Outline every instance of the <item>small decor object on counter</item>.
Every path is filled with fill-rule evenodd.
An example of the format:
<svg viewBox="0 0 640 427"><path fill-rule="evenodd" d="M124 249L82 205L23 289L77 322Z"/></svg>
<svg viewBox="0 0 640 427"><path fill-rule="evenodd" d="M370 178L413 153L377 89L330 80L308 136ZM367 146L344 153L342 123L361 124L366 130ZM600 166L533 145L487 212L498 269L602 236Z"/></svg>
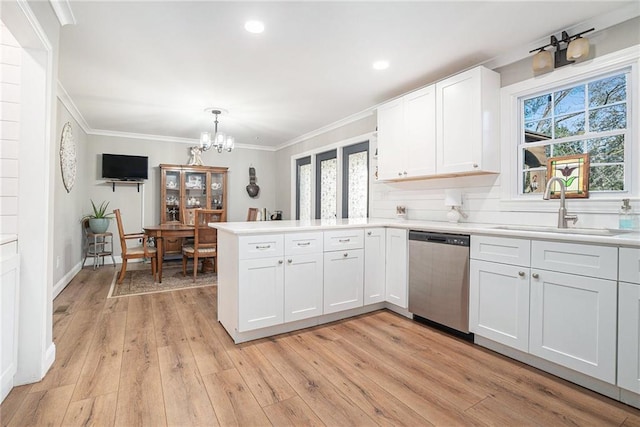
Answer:
<svg viewBox="0 0 640 427"><path fill-rule="evenodd" d="M398 219L406 219L407 214L407 210L406 206L401 205L397 205L396 208L396 215Z"/></svg>
<svg viewBox="0 0 640 427"><path fill-rule="evenodd" d="M194 165L199 166L203 165L203 162L201 156L202 152L202 148L197 146L194 146L190 148L190 156L189 160L187 164L191 166Z"/></svg>
<svg viewBox="0 0 640 427"><path fill-rule="evenodd" d="M271 220L282 220L282 211L280 210L275 210L271 215Z"/></svg>
<svg viewBox="0 0 640 427"><path fill-rule="evenodd" d="M462 195L461 190L457 189L446 189L445 192L445 200L444 202L445 206L449 206L450 208L446 215L449 222L454 223L458 223L461 217L466 219L468 216L463 212L459 209L462 205Z"/></svg>
<svg viewBox="0 0 640 427"><path fill-rule="evenodd" d="M549 158L547 164L547 183L554 177L558 177L565 183L565 197L570 198L589 198L588 189L590 162L588 154L583 154L579 155L566 156ZM551 198L560 198L560 189L558 183L552 183Z"/></svg>
<svg viewBox="0 0 640 427"><path fill-rule="evenodd" d="M247 192L249 196L249 197L254 198L258 196L260 188L259 187L256 183L256 179L255 168L251 167L249 169L249 174L250 182L246 187Z"/></svg>
<svg viewBox="0 0 640 427"><path fill-rule="evenodd" d="M629 203L630 199L625 198L621 207L619 214L619 228L622 229L634 230L637 226L635 219L635 217L632 212L632 208Z"/></svg>

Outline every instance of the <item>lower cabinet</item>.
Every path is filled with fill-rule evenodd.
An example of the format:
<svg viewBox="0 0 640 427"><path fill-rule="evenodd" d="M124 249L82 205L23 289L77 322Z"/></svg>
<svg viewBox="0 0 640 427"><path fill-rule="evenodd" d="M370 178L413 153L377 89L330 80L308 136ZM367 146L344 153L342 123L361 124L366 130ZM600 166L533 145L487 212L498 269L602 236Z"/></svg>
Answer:
<svg viewBox="0 0 640 427"><path fill-rule="evenodd" d="M17 252L17 243L12 242L2 246L0 255L11 254L5 257L0 258L0 312L2 316L0 320L0 403L4 400L14 386L14 376L17 372L18 360L18 314L20 274L20 257Z"/></svg>
<svg viewBox="0 0 640 427"><path fill-rule="evenodd" d="M292 255L286 257L285 265L284 286L284 321L287 322L300 320L324 314L323 313L323 253L314 253L312 254Z"/></svg>
<svg viewBox="0 0 640 427"><path fill-rule="evenodd" d="M340 311L359 307L363 306L364 268L364 249L354 249L352 250L324 252L324 314L334 313Z"/></svg>
<svg viewBox="0 0 640 427"><path fill-rule="evenodd" d="M617 287L615 281L536 269L532 268L531 279L530 340L529 351L535 355L609 383L616 384L616 335Z"/></svg>
<svg viewBox="0 0 640 427"><path fill-rule="evenodd" d="M619 387L640 394L640 249L630 248L621 248L619 262L618 319L618 374L617 383Z"/></svg>
<svg viewBox="0 0 640 427"><path fill-rule="evenodd" d="M238 331L243 332L284 323L284 265L283 256L275 257L241 260L239 262L238 281L239 285L238 294Z"/></svg>
<svg viewBox="0 0 640 427"><path fill-rule="evenodd" d="M476 334L525 352L529 350L529 295L530 287L529 283L530 269L526 267L483 261L472 259L470 263L470 331Z"/></svg>
<svg viewBox="0 0 640 427"><path fill-rule="evenodd" d="M408 248L408 233L406 229L395 229L389 228L386 232L386 301L402 308L408 308L408 274L407 270L408 266L407 258Z"/></svg>
<svg viewBox="0 0 640 427"><path fill-rule="evenodd" d="M374 228L366 231L364 241L364 305L372 304L385 301L386 259L385 261L386 235L385 228Z"/></svg>

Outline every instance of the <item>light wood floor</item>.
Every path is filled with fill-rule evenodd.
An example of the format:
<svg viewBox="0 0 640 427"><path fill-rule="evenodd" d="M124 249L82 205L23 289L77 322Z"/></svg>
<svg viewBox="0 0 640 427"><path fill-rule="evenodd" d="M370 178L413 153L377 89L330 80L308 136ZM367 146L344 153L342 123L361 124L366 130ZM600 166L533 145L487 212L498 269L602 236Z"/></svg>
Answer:
<svg viewBox="0 0 640 427"><path fill-rule="evenodd" d="M43 425L154 426L206 426L317 425L339 426L356 425L517 425L640 426L640 411L384 310L320 327L235 346L216 319L216 287L212 287L114 299L105 299L115 269L105 266L99 270L83 269L54 302L54 339L58 352L53 366L42 382L15 388L0 407L1 426Z"/></svg>

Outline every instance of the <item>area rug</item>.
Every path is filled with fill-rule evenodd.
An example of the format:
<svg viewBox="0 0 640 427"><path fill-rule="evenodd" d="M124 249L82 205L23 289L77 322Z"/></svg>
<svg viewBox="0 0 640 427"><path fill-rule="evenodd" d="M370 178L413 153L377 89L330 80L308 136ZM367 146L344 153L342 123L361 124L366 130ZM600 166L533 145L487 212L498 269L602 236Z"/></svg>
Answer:
<svg viewBox="0 0 640 427"><path fill-rule="evenodd" d="M109 293L108 298L112 298L152 293L171 291L182 289L211 286L217 285L217 274L213 273L198 273L195 283L192 276L193 270L187 269L187 275L183 277L181 265L165 265L163 268L162 283L154 282L153 278L150 271L150 267L138 270L137 269L127 270L124 280L121 284L116 283L120 271L117 271L114 275Z"/></svg>

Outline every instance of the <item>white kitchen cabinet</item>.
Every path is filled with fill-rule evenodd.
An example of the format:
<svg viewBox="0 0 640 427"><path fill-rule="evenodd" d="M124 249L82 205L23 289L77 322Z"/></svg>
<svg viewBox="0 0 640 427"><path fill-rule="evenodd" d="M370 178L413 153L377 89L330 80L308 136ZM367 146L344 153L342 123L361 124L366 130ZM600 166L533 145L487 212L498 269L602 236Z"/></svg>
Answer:
<svg viewBox="0 0 640 427"><path fill-rule="evenodd" d="M376 303L385 301L386 296L385 291L385 281L386 263L385 259L386 251L386 235L385 228L373 228L366 230L364 240L364 305Z"/></svg>
<svg viewBox="0 0 640 427"><path fill-rule="evenodd" d="M619 264L618 317L618 370L617 383L619 387L640 394L640 249L620 248L619 255Z"/></svg>
<svg viewBox="0 0 640 427"><path fill-rule="evenodd" d="M404 308L408 307L408 260L407 256L408 252L408 247L407 230L388 228L386 232L386 277L385 281L386 295L386 301L394 304L399 307Z"/></svg>
<svg viewBox="0 0 640 427"><path fill-rule="evenodd" d="M395 180L430 176L436 174L435 163L435 86L431 85L384 104L378 108L378 175L380 180Z"/></svg>
<svg viewBox="0 0 640 427"><path fill-rule="evenodd" d="M617 287L615 281L539 269L532 265L531 274L530 337L529 349L532 354L593 377L612 384L616 384L616 329L617 307Z"/></svg>
<svg viewBox="0 0 640 427"><path fill-rule="evenodd" d="M282 256L261 258L239 260L238 287L238 331L243 332L276 325L284 323L284 261Z"/></svg>
<svg viewBox="0 0 640 427"><path fill-rule="evenodd" d="M436 169L438 175L495 172L499 172L500 124L499 110L500 74L483 67L477 67L436 83L436 152L437 156Z"/></svg>
<svg viewBox="0 0 640 427"><path fill-rule="evenodd" d="M284 322L290 322L305 319L321 315L323 311L323 232L314 232L312 233L294 233L285 235L285 250L284 315Z"/></svg>
<svg viewBox="0 0 640 427"><path fill-rule="evenodd" d="M0 252L0 312L2 316L0 320L0 403L8 395L14 385L14 377L17 371L18 355L17 347L18 339L18 324L19 282L20 278L19 259L16 241L2 245Z"/></svg>
<svg viewBox="0 0 640 427"><path fill-rule="evenodd" d="M528 267L490 262L472 259L470 263L470 311L469 315L470 331L476 334L519 350L527 352L529 348L529 283L530 271Z"/></svg>
<svg viewBox="0 0 640 427"><path fill-rule="evenodd" d="M353 249L351 250L324 252L324 314L327 314L363 306L364 270L364 249Z"/></svg>

